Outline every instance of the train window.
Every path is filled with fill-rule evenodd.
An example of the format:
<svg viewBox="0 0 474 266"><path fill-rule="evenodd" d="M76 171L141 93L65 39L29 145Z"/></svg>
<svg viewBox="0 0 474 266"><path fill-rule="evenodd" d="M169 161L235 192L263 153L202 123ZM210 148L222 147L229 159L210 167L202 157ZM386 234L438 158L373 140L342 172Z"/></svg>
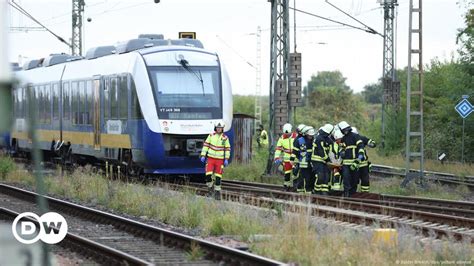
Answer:
<svg viewBox="0 0 474 266"><path fill-rule="evenodd" d="M63 108L63 118L64 120L68 120L70 119L71 101L70 102L71 96L70 91L69 82L64 82L63 85Z"/></svg>
<svg viewBox="0 0 474 266"><path fill-rule="evenodd" d="M143 116L141 112L140 106L138 100L137 93L134 81L132 78L130 81L131 101L131 118L134 119L143 119Z"/></svg>
<svg viewBox="0 0 474 266"><path fill-rule="evenodd" d="M111 110L110 115L112 119L117 119L118 117L118 93L117 86L118 86L116 77L112 77L114 78L111 78L110 95L110 102Z"/></svg>
<svg viewBox="0 0 474 266"><path fill-rule="evenodd" d="M74 124L78 124L78 113L79 99L78 82L72 81L74 82L71 82L71 103L72 109L71 107L72 119L72 123Z"/></svg>
<svg viewBox="0 0 474 266"><path fill-rule="evenodd" d="M53 113L53 118L54 120L58 120L59 118L59 85L58 83L54 83L52 87L52 91Z"/></svg>
<svg viewBox="0 0 474 266"><path fill-rule="evenodd" d="M84 124L92 124L93 104L92 86L92 82L93 81L90 80L86 81L86 102L85 117Z"/></svg>
<svg viewBox="0 0 474 266"><path fill-rule="evenodd" d="M85 112L85 104L86 106L85 97L85 85L83 81L81 81L80 80L78 89L79 95L78 116L78 124L84 124Z"/></svg>
<svg viewBox="0 0 474 266"><path fill-rule="evenodd" d="M51 103L51 88L50 84L48 84L44 86L44 123L46 124L50 124L51 122L51 111L52 107Z"/></svg>
<svg viewBox="0 0 474 266"><path fill-rule="evenodd" d="M15 97L16 95L15 108L15 117L20 118L24 118L24 89L22 88L18 88Z"/></svg>
<svg viewBox="0 0 474 266"><path fill-rule="evenodd" d="M14 117L19 117L19 107L18 109L19 103L18 97L19 95L19 88L18 88L13 91L13 96L12 94L14 108L13 109L14 114L13 112Z"/></svg>
<svg viewBox="0 0 474 266"><path fill-rule="evenodd" d="M44 91L45 93L44 86L42 85L40 86L38 86L38 93L37 97L38 101L38 109L39 119L39 123L44 124L45 120L45 109L44 111L45 100Z"/></svg>
<svg viewBox="0 0 474 266"><path fill-rule="evenodd" d="M128 115L128 89L127 80L128 80L126 75L124 75L120 77L119 91L119 111L120 119L127 119Z"/></svg>
<svg viewBox="0 0 474 266"><path fill-rule="evenodd" d="M105 78L104 80L105 84L104 91L104 107L103 105L104 111L104 118L107 119L110 117L110 94L109 96L110 90L110 80L109 78Z"/></svg>

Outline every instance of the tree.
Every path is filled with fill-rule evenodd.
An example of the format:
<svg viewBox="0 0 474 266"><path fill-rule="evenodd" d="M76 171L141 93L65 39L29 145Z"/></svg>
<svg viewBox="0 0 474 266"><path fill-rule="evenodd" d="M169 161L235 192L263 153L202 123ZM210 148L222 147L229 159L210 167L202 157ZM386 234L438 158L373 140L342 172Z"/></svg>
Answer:
<svg viewBox="0 0 474 266"><path fill-rule="evenodd" d="M380 81L379 83L375 83L369 84L364 86L364 91L361 93L364 98L366 102L375 104L383 102L382 101L383 89Z"/></svg>
<svg viewBox="0 0 474 266"><path fill-rule="evenodd" d="M308 97L312 92L318 89L331 87L343 90L344 91L350 91L350 87L345 84L346 79L339 70L334 71L324 71L318 72L316 76L312 75L310 80L303 90L304 97Z"/></svg>

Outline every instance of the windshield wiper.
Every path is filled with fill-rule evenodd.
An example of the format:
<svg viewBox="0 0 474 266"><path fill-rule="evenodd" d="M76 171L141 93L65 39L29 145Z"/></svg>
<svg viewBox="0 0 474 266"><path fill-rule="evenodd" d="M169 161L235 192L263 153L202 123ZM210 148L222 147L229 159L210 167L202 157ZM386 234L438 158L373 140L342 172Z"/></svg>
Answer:
<svg viewBox="0 0 474 266"><path fill-rule="evenodd" d="M205 89L204 87L202 75L200 70L199 69L197 74L196 71L192 70L189 66L189 62L188 61L184 59L181 59L177 62L181 63L179 64L190 73L192 74L200 81L202 89L203 95L204 97L205 95ZM199 76L198 74L199 72Z"/></svg>

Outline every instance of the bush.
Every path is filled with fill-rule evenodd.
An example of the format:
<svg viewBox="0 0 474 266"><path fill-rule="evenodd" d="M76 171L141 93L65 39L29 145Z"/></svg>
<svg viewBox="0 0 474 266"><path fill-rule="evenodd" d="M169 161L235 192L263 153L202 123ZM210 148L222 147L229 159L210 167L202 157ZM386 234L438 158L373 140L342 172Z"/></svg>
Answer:
<svg viewBox="0 0 474 266"><path fill-rule="evenodd" d="M0 178L4 181L8 173L15 170L16 168L14 161L11 158L7 157L4 157L0 158Z"/></svg>

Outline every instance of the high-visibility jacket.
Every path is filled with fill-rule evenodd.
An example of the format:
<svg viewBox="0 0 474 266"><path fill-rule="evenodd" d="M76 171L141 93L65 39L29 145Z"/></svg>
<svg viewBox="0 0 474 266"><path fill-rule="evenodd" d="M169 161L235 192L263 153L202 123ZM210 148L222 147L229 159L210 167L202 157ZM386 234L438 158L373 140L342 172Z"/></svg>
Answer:
<svg viewBox="0 0 474 266"><path fill-rule="evenodd" d="M260 144L264 145L268 145L268 136L267 131L263 129L260 134L259 139L260 137Z"/></svg>
<svg viewBox="0 0 474 266"><path fill-rule="evenodd" d="M311 167L309 163L311 159L313 142L312 138L311 140L302 136L294 140L292 154L290 160L293 161L297 158L300 169L301 168L306 168Z"/></svg>
<svg viewBox="0 0 474 266"><path fill-rule="evenodd" d="M316 162L320 162L326 164L329 160L329 152L330 152L333 141L328 137L330 136L323 136L322 134L318 134L315 139L313 144L313 148L312 152L311 161Z"/></svg>
<svg viewBox="0 0 474 266"><path fill-rule="evenodd" d="M292 152L294 139L295 139L297 134L294 133L290 134L283 134L279 139L277 143L274 159L278 159L279 158L283 155L283 161L286 162L290 162L290 160Z"/></svg>
<svg viewBox="0 0 474 266"><path fill-rule="evenodd" d="M347 133L349 134L344 135L344 136L341 141L341 145L344 149L344 152L342 153L343 165L349 165L353 164L356 159L357 159L359 155L364 155L365 157L365 151L363 142L360 136L359 135L352 132Z"/></svg>
<svg viewBox="0 0 474 266"><path fill-rule="evenodd" d="M330 150L329 155L330 162L334 164L340 164L342 163L342 159L340 157L340 153L341 149L339 144L337 142L333 142L333 143Z"/></svg>
<svg viewBox="0 0 474 266"><path fill-rule="evenodd" d="M203 145L203 150L202 148L201 156L204 157L207 155L209 157L217 159L229 159L231 150L230 143L228 137L223 133L219 134L215 132L210 134L209 134L206 140Z"/></svg>
<svg viewBox="0 0 474 266"><path fill-rule="evenodd" d="M368 166L368 157L367 152L365 148L369 143L373 141L373 140L368 138L368 137L361 135L359 135L364 145L364 156L365 160L360 163L360 167Z"/></svg>

